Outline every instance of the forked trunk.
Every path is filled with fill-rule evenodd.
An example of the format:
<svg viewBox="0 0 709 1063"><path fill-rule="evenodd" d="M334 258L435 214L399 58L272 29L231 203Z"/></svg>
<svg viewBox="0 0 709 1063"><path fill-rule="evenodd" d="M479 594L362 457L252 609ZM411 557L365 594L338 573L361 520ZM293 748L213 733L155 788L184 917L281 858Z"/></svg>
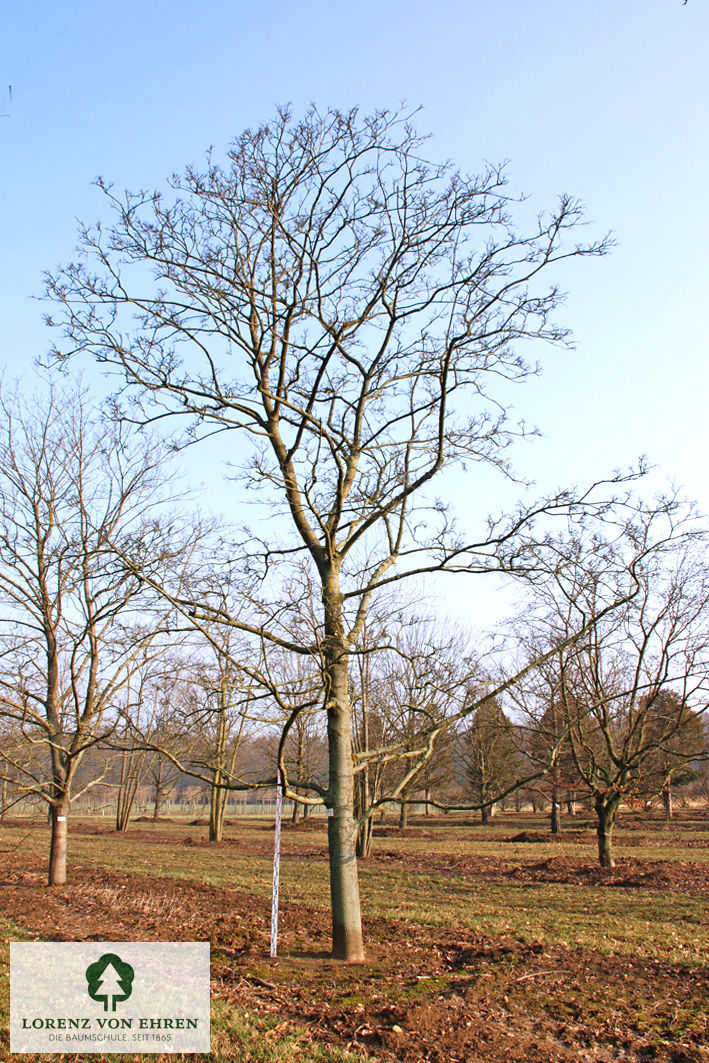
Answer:
<svg viewBox="0 0 709 1063"><path fill-rule="evenodd" d="M141 752L137 758L131 753L123 752L121 762L121 774L117 796L115 828L117 832L123 832L127 830L140 783L142 775L145 753Z"/></svg>
<svg viewBox="0 0 709 1063"><path fill-rule="evenodd" d="M52 886L64 885L66 881L67 835L67 817L69 805L68 795L64 794L54 800L50 805L51 823L51 833L48 884Z"/></svg>

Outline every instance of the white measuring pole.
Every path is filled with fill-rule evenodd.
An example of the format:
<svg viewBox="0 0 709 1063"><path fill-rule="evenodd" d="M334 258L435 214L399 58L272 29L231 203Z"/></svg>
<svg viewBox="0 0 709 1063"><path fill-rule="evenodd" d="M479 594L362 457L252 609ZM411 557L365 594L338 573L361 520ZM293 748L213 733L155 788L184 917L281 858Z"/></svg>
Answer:
<svg viewBox="0 0 709 1063"><path fill-rule="evenodd" d="M276 811L274 848L273 878L271 924L270 957L275 958L277 954L277 945L279 898L280 851L281 845L281 822L283 795L280 769L277 774Z"/></svg>

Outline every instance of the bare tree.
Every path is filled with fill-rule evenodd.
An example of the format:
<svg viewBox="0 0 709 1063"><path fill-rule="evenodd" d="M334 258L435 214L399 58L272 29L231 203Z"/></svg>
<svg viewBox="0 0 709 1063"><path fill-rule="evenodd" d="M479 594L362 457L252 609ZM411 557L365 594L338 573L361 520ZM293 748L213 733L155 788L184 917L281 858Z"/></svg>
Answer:
<svg viewBox="0 0 709 1063"><path fill-rule="evenodd" d="M141 538L143 554L164 543L162 531L149 510L159 496L160 457L150 446L134 444L117 424L92 418L81 394L52 391L48 398L2 397L0 410L3 421L0 442L0 572L2 667L0 674L0 715L13 722L23 748L5 751L4 761L27 791L47 801L51 812L50 886L66 882L67 823L75 776L85 754L112 730L122 690L159 635L160 623L146 622L146 586L110 551L109 542ZM100 772L83 784L82 792L99 781Z"/></svg>
<svg viewBox="0 0 709 1063"><path fill-rule="evenodd" d="M550 760L552 764L565 744L570 752L576 776L590 796L597 815L598 853L601 866L613 867L612 831L620 802L643 793L651 776L663 765L686 763L702 751L703 735L693 722L707 708L709 689L709 583L706 576L706 539L677 500L661 500L656 507L639 508L612 539L591 538L592 551L582 557L577 543L567 544L564 567L558 566L555 581L537 589L542 612L530 623L533 633L530 651L533 658L539 651L539 635L542 630L547 644L559 643L560 649L545 661L546 683L530 691L531 713L539 722L552 704L563 720ZM618 595L618 580L625 577L636 587L621 607L608 611L608 602ZM562 645L565 632L578 629L581 617L587 625L584 635Z"/></svg>
<svg viewBox="0 0 709 1063"><path fill-rule="evenodd" d="M705 734L702 714L689 710L684 706L678 693L670 688L647 694L642 707L647 718L646 731L649 739L655 739L656 747L653 753L649 754L643 767L641 787L647 797L660 796L668 820L673 818L673 787L685 785L698 777L698 762L709 755L709 745Z"/></svg>
<svg viewBox="0 0 709 1063"><path fill-rule="evenodd" d="M175 779L165 779L165 767L154 754L154 741L165 741L170 729L172 711L170 692L183 662L177 653L173 635L165 652L157 656L149 651L145 660L137 667L131 682L127 682L118 705L119 723L106 745L117 754L120 763L116 802L116 830L120 832L127 830L134 805L147 773L154 782L154 818L158 818L160 800L169 790L174 788ZM167 774L177 775L170 765Z"/></svg>
<svg viewBox="0 0 709 1063"><path fill-rule="evenodd" d="M564 341L566 333L552 321L560 293L543 276L559 259L604 253L606 242L582 245L567 238L581 218L579 206L567 197L520 235L512 222L513 204L498 167L470 177L424 159L422 141L402 115L312 110L298 123L284 110L270 123L236 138L224 167L212 160L173 179L169 199L142 192L121 197L101 184L115 213L114 223L82 231L82 258L48 281L67 340L59 357L84 350L124 373L145 419L176 415L189 420L188 439L233 431L252 440L251 460L241 463L243 477L290 520L290 536L275 529L269 543L250 542L253 573L259 552L263 572L250 621L225 615L208 602L193 603L197 618L235 623L273 644L312 657L315 648L290 638L275 621L285 562L304 551L321 595L323 707L327 715L329 759L327 803L334 955L354 962L363 958L353 812L354 789L349 671L373 594L390 582L427 571L487 571L497 566L496 547L530 517L523 512L467 542L457 535L429 489L444 467L477 462L508 472L504 449L524 429L508 421L501 399L491 391L500 381L524 379L531 371L515 341Z"/></svg>

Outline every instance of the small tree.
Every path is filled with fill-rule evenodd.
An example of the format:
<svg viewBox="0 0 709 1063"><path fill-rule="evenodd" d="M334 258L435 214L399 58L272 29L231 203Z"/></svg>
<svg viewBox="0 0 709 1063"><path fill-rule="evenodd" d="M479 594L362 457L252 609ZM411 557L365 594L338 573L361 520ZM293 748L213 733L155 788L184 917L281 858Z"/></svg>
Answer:
<svg viewBox="0 0 709 1063"><path fill-rule="evenodd" d="M638 507L611 538L590 537L591 550L581 551L579 540L565 546L565 565L558 565L559 549L552 550L554 579L536 588L540 612L527 625L526 641L532 628L531 655L537 655L540 630L548 644L560 643L565 633L578 628L581 617L587 625L585 632L548 658L543 711L533 707L539 694L529 690L531 719L538 721L548 709L550 695L564 722L551 763L567 743L577 777L590 795L597 818L598 851L600 866L613 867L612 831L621 801L643 793L649 779L668 763L671 752L681 750L683 764L702 750L701 731L694 722L706 707L709 688L709 585L704 568L705 537L676 499L665 499L653 507ZM628 590L623 607L607 609L625 582Z"/></svg>
<svg viewBox="0 0 709 1063"><path fill-rule="evenodd" d="M62 885L66 880L67 824L74 780L85 753L113 731L122 690L158 637L160 626L154 618L146 623L147 587L121 564L110 544L140 538L143 552L165 549L164 533L148 513L161 494L159 453L149 446L135 444L117 424L90 417L84 397L77 393L52 391L48 397L24 401L18 396L1 398L2 432L0 439L0 599L2 603L0 695L0 714L13 723L22 745L16 758L6 749L5 764L20 775L25 790L42 798L49 805L51 828L49 885ZM103 768L83 784L82 792L102 778Z"/></svg>

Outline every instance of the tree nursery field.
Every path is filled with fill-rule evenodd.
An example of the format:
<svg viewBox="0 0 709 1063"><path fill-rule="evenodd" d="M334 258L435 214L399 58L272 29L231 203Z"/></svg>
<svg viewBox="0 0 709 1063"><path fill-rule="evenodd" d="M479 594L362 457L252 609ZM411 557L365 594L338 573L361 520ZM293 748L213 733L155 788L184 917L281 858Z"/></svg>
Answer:
<svg viewBox="0 0 709 1063"><path fill-rule="evenodd" d="M73 821L67 885L49 889L46 885L47 824L9 819L0 829L0 913L3 968L8 971L10 940L210 940L212 952L212 1055L213 1062L386 1063L542 1063L627 1060L672 1063L709 1060L709 920L709 825L705 812L681 810L671 823L654 813L623 811L617 828L618 866L598 867L593 823L582 815L566 818L564 832L552 840L543 817L503 812L484 826L453 816L417 818L402 832L391 823L377 824L372 855L360 864L367 954L363 965L331 961L326 832L322 818L284 829L278 959L269 959L273 824L263 820L229 821L223 842L208 844L203 822L137 822L121 836L98 818ZM2 982L2 1056L9 1054L8 977ZM25 1055L29 1063L39 1063L53 1056Z"/></svg>

